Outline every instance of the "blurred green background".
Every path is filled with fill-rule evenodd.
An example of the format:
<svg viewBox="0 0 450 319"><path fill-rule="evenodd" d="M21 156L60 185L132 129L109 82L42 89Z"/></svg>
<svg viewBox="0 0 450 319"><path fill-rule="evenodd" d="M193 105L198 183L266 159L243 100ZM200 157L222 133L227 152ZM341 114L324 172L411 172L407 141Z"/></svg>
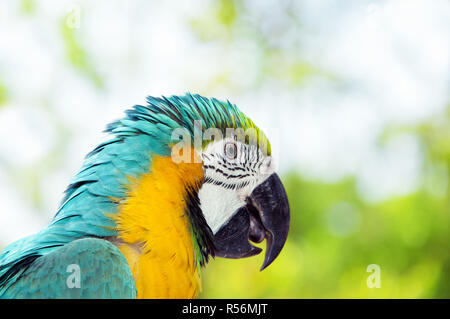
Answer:
<svg viewBox="0 0 450 319"><path fill-rule="evenodd" d="M54 214L65 186L81 164L83 156L102 139L100 132L108 122L120 116L126 107L143 102L145 95L182 94L189 91L232 101L248 114L271 137L279 158L279 167L291 205L291 226L289 238L278 259L263 272L258 272L264 256L240 260L215 259L204 269L202 298L450 298L450 268L449 239L450 211L450 10L448 1L248 1L242 2L221 0L178 2L127 1L43 1L23 0L0 3L0 229L0 247L43 228ZM371 289L367 284L370 264L379 265L381 287Z"/></svg>

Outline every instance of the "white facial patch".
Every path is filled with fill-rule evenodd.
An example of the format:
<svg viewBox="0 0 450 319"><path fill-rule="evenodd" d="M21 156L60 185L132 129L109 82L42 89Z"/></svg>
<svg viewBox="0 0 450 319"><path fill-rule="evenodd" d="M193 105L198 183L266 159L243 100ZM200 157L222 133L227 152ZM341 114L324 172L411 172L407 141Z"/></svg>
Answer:
<svg viewBox="0 0 450 319"><path fill-rule="evenodd" d="M271 157L263 154L256 146L246 144L236 141L230 137L219 141L213 142L203 151L202 156L205 177L203 186L199 190L200 207L209 226L214 234L236 213L238 209L246 205L246 199L257 186L274 173L274 166Z"/></svg>

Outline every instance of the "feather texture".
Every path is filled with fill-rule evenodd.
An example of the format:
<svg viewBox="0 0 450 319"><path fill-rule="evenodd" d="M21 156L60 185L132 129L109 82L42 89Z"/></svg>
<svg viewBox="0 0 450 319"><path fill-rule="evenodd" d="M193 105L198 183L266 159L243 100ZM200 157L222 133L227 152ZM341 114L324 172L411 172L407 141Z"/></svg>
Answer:
<svg viewBox="0 0 450 319"><path fill-rule="evenodd" d="M120 204L126 201L128 191L136 180L145 174L151 173L152 161L155 156L168 157L171 153L171 132L177 128L184 128L194 137L194 121L201 121L203 130L216 127L225 133L226 128L256 128L259 139L267 140L262 132L233 104L196 95L186 94L185 96L157 97L147 97L147 106L137 105L125 112L125 117L108 125L106 130L112 136L109 140L99 145L87 155L79 172L72 180L65 193L64 198L50 225L39 233L22 239L7 246L0 256L0 297L24 296L26 292L19 294L18 289L23 289L30 280L37 285L49 285L47 291L51 290L51 278L45 275L46 264L62 265L73 253L87 258L79 262L93 263L101 268L107 266L94 257L82 239L87 237L106 238L115 238L119 235L116 220L111 217L118 213ZM117 255L111 247L102 247L108 244L95 242L96 247L119 263ZM201 229L193 229L194 239L199 241L199 250L205 244ZM202 227L204 223L192 220L193 216L188 215L194 228ZM111 264L104 271L117 271ZM196 258L205 258L204 254L196 254ZM37 291L30 288L28 296ZM270 153L270 146L267 142L267 153ZM57 276L62 274L63 270L59 268ZM42 280L37 280L34 276L42 276ZM96 273L102 273L102 269L96 269ZM117 267L125 266L122 261ZM111 295L117 293L110 290ZM126 279L123 284L129 284ZM79 296L88 296L83 293Z"/></svg>

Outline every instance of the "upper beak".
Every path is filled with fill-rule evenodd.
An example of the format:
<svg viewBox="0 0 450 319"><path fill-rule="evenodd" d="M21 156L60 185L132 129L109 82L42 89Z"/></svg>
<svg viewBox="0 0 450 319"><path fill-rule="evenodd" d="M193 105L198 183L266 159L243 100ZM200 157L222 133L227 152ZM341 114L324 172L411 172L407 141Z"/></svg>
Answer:
<svg viewBox="0 0 450 319"><path fill-rule="evenodd" d="M261 270L265 269L269 265L273 262L280 252L283 247L288 235L290 219L290 212L288 200L285 190L277 174L272 174L265 181L255 188L247 199L247 204L236 212L234 215L214 236L215 255L220 257L231 258L240 258L252 256L261 253L261 249L250 244L249 240L259 243L266 238L267 244L265 258Z"/></svg>

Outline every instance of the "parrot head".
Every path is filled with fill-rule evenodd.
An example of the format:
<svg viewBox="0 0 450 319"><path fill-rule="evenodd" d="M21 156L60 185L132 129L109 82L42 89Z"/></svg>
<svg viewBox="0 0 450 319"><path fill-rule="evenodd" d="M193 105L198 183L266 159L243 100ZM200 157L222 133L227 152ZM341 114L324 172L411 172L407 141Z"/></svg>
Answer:
<svg viewBox="0 0 450 319"><path fill-rule="evenodd" d="M262 148L243 139L239 140L236 135L210 143L202 153L202 158L205 175L204 183L199 190L200 207L207 223L213 233L214 255L219 257L230 258L240 258L253 256L262 252L261 248L255 247L251 242L259 243L266 239L267 245L265 257L261 270L267 267L279 254L287 238L290 218L288 199L280 178L275 172L272 158L267 148ZM260 139L266 138L258 131Z"/></svg>
<svg viewBox="0 0 450 319"><path fill-rule="evenodd" d="M225 103L214 99L206 99L196 95L190 100L200 117L193 117L194 125L189 125L188 136L193 137L196 155L203 168L203 179L198 191L198 206L190 204L191 210L200 209L199 215L191 212L189 216L199 216L206 225L207 230L203 232L203 237L202 248L206 246L205 253L214 256L229 258L240 258L253 256L261 253L262 249L250 243L261 243L265 238L267 245L265 257L261 270L270 265L279 254L287 238L289 229L290 213L287 195L280 179L276 173L269 141L263 132L247 117L229 102ZM180 142L189 151L193 140L188 137L188 142ZM172 155L177 154L179 147L172 147ZM179 99L172 100L172 106L179 105ZM184 158L188 162L196 157L188 156ZM201 133L201 141L198 141L197 131ZM177 135L172 133L172 138Z"/></svg>

